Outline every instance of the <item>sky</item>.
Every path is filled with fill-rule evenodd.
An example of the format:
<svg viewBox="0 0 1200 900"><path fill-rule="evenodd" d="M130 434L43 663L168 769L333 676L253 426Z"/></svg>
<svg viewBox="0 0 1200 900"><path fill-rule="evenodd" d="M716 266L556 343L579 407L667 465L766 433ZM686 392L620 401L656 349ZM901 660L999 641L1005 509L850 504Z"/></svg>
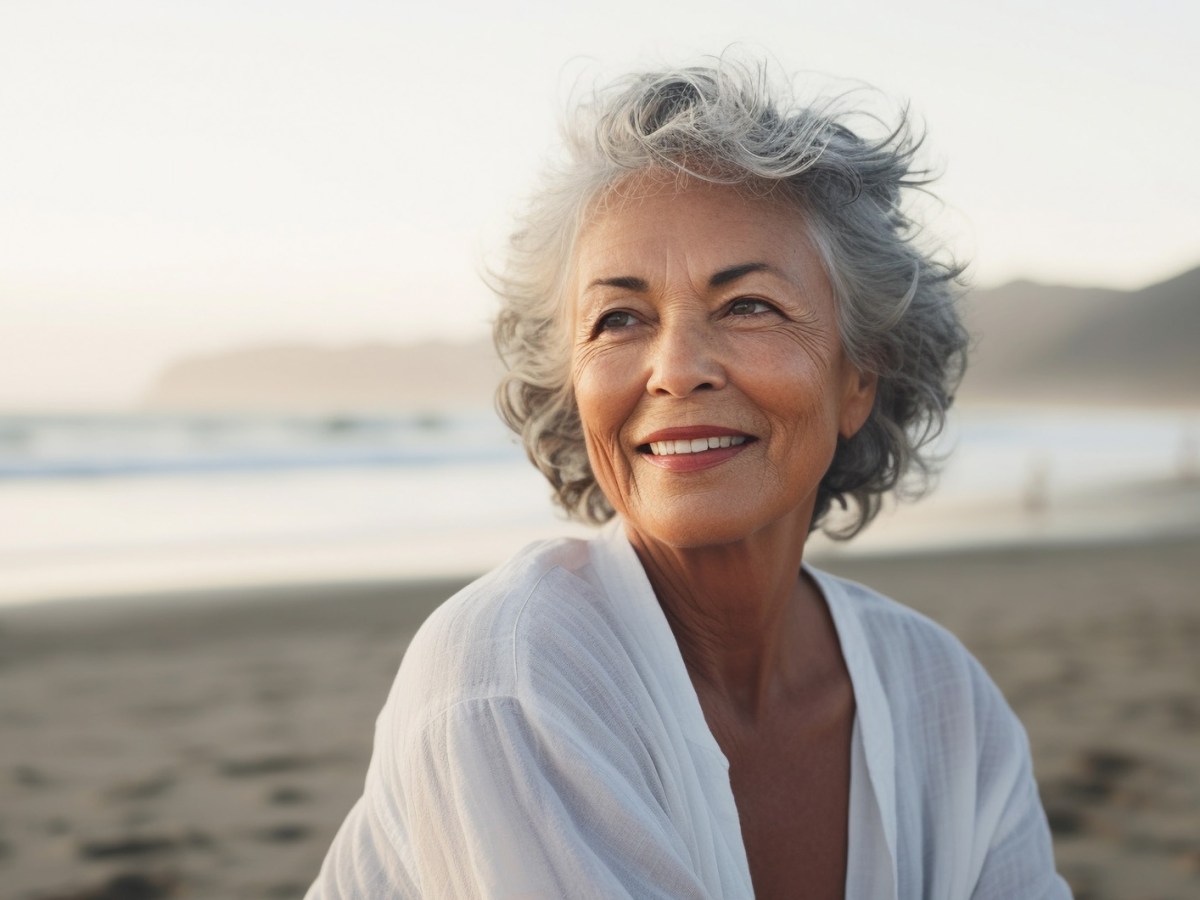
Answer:
<svg viewBox="0 0 1200 900"><path fill-rule="evenodd" d="M692 61L736 44L744 55L768 57L806 86L848 78L874 85L895 104L907 103L927 128L927 161L943 172L928 225L970 263L970 278L982 288L1019 278L1135 289L1200 264L1200 177L1196 168L1199 5L1163 0L821 3L785 2L657 4L646 0L409 3L368 0L85 0L4 0L0 5L0 409L59 410L128 407L172 359L261 343L347 344L368 341L466 340L486 333L494 305L478 273L500 257L507 228L556 146L557 122L573 91L631 71Z"/></svg>

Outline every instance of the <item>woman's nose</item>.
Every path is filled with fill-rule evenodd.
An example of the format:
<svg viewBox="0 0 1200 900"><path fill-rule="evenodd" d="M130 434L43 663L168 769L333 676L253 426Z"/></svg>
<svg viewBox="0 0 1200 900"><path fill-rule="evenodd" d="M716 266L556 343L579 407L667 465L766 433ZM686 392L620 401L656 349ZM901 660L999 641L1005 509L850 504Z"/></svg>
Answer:
<svg viewBox="0 0 1200 900"><path fill-rule="evenodd" d="M723 388L727 380L726 371L713 335L700 323L662 324L653 346L653 359L646 389L651 395L685 397L697 390L709 390Z"/></svg>

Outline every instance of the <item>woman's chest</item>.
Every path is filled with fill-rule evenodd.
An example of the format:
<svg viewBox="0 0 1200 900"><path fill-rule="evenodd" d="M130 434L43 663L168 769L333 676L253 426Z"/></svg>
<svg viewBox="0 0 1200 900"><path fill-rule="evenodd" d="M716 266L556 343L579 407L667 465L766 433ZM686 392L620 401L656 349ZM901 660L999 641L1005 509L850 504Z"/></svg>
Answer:
<svg viewBox="0 0 1200 900"><path fill-rule="evenodd" d="M753 740L719 740L730 764L729 775L757 900L776 898L840 898L844 896L847 859L852 737L854 708L852 692L817 719L810 717L784 718L756 731Z"/></svg>

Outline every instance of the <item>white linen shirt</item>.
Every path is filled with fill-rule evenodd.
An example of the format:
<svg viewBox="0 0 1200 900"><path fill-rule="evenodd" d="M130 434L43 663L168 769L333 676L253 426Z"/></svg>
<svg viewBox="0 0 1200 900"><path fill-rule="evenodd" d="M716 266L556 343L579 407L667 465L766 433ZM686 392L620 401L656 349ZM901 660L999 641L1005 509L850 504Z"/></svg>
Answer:
<svg viewBox="0 0 1200 900"><path fill-rule="evenodd" d="M342 898L751 898L753 891L726 760L707 725L672 632L619 521L591 541L557 540L532 545L443 604L422 626L407 651L379 720L364 791L338 833L306 900ZM1069 888L1055 873L1049 832L1033 778L1026 734L986 673L954 637L930 620L861 586L808 568L822 590L833 618L857 701L852 746L846 898L1069 899Z"/></svg>

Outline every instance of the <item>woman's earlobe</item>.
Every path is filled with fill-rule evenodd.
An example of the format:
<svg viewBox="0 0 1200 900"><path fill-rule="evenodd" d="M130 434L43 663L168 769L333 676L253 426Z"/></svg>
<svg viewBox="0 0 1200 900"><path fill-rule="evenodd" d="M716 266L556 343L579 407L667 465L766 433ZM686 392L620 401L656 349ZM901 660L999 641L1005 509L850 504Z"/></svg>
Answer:
<svg viewBox="0 0 1200 900"><path fill-rule="evenodd" d="M843 439L851 439L863 426L869 417L874 405L878 381L877 373L861 371L855 368L852 372L848 391L842 409L839 433Z"/></svg>

